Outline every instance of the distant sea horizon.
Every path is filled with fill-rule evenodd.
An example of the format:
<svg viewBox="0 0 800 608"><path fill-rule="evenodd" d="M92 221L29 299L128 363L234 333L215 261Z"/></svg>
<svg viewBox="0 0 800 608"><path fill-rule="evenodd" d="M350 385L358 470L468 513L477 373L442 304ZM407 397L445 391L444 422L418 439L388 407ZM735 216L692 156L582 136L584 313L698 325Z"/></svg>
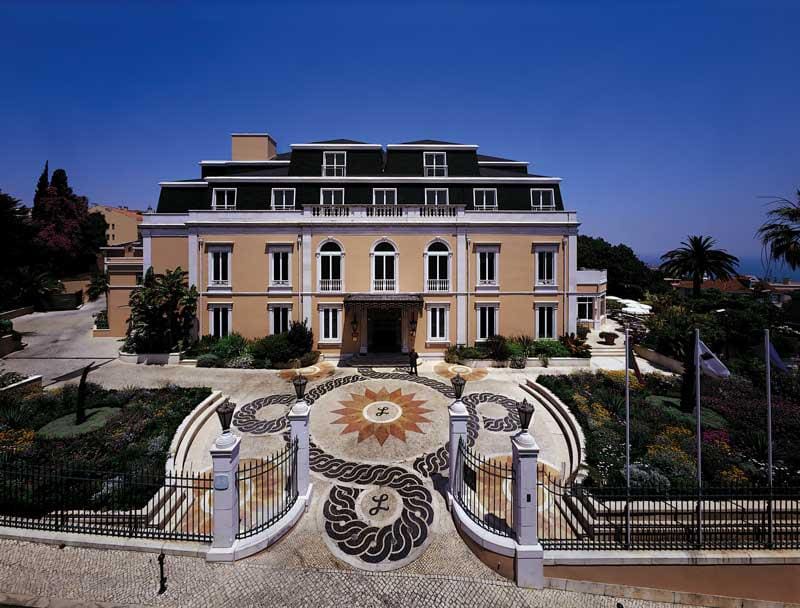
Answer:
<svg viewBox="0 0 800 608"><path fill-rule="evenodd" d="M760 256L739 256L739 263L738 268L739 274L746 275L754 275L760 278L764 278L765 270L764 265ZM781 266L773 262L769 271L770 279L780 281L786 278L796 281L800 280L800 269L793 271L786 265ZM637 254L644 262L650 266L658 266L660 263L660 254Z"/></svg>

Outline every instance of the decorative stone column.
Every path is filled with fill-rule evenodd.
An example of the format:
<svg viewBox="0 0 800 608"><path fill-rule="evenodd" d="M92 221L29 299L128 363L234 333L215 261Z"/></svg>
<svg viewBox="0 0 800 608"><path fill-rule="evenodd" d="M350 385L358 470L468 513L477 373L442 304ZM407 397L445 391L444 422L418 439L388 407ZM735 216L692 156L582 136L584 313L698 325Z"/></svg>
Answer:
<svg viewBox="0 0 800 608"><path fill-rule="evenodd" d="M458 451L460 441L467 442L467 424L469 417L466 407L461 398L465 381L458 375L450 381L452 382L456 397L454 401L449 407L449 468L450 494L451 498L458 489L459 472L458 467Z"/></svg>
<svg viewBox="0 0 800 608"><path fill-rule="evenodd" d="M310 458L309 421L310 407L304 398L305 384L305 378L297 377L302 379L302 388L298 387L299 382L295 380L295 389L297 393L297 400L287 416L290 424L290 435L293 442L297 439L297 488L299 496L307 496L310 486Z"/></svg>
<svg viewBox="0 0 800 608"><path fill-rule="evenodd" d="M533 407L525 402L520 407L521 432L512 438L512 455L515 480L513 494L513 527L517 544L515 564L516 581L519 586L530 588L544 588L543 564L543 550L538 538L537 521L538 510L537 489L538 474L537 473L539 448L534 438L528 431L528 425L532 417ZM527 412L523 412L523 407L529 408Z"/></svg>
<svg viewBox="0 0 800 608"><path fill-rule="evenodd" d="M240 438L227 430L219 436L210 451L213 464L213 548L229 548L233 546L239 527L239 501L236 474L239 461Z"/></svg>

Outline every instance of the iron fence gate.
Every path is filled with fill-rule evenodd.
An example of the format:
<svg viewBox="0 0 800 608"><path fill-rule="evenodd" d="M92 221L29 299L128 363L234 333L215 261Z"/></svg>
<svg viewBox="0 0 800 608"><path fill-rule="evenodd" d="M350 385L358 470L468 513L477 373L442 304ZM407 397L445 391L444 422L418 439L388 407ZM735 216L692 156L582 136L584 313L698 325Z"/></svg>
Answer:
<svg viewBox="0 0 800 608"><path fill-rule="evenodd" d="M455 499L472 520L482 527L496 534L506 537L513 537L513 509L514 473L510 456L500 456L488 458L469 449L462 439L459 442L456 478L453 492Z"/></svg>
<svg viewBox="0 0 800 608"><path fill-rule="evenodd" d="M182 540L208 541L212 539L213 486L211 473L171 472L155 469L136 469L119 473L100 472L69 467L45 467L3 457L0 461L0 526L31 529L118 536Z"/></svg>
<svg viewBox="0 0 800 608"><path fill-rule="evenodd" d="M237 470L236 479L240 509L240 524L237 538L245 538L254 535L271 526L289 511L298 498L297 477L297 456L298 444L296 439L289 443L282 449L266 459L241 461Z"/></svg>
<svg viewBox="0 0 800 608"><path fill-rule="evenodd" d="M540 543L547 549L700 549L800 548L800 491L793 488L732 487L727 488L673 489L660 492L644 489L596 488L558 480L543 474L538 480L539 508L538 527Z"/></svg>

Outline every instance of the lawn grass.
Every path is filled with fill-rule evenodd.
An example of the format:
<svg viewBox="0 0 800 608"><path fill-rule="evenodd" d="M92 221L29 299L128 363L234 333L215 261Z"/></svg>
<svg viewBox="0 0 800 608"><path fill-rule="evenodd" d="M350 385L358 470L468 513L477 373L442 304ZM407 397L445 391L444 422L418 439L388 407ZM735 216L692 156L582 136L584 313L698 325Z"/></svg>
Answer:
<svg viewBox="0 0 800 608"><path fill-rule="evenodd" d="M75 425L75 414L71 413L53 420L42 427L36 432L39 436L50 439L74 437L97 430L103 427L113 415L120 411L121 408L105 407L86 409L86 420L80 425Z"/></svg>

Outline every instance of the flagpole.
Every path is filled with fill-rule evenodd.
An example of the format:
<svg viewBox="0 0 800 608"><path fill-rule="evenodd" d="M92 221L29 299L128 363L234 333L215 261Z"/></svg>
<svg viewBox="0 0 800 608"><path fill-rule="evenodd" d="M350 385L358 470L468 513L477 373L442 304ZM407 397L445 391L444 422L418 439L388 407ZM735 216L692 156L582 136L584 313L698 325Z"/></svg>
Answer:
<svg viewBox="0 0 800 608"><path fill-rule="evenodd" d="M626 546L630 548L631 542L630 500L630 385L629 381L630 371L630 356L629 329L626 324L625 331L625 404L626 409L625 440L625 463L626 485Z"/></svg>
<svg viewBox="0 0 800 608"><path fill-rule="evenodd" d="M702 431L701 416L700 393L700 375L701 371L700 360L700 335L699 328L695 328L695 351L694 355L695 369L695 401L696 409L697 471L698 498L697 509L698 541L698 547L703 546L702 513Z"/></svg>
<svg viewBox="0 0 800 608"><path fill-rule="evenodd" d="M767 427L768 455L768 482L769 490L768 513L768 546L773 548L774 536L773 501L773 455L772 432L772 406L771 383L771 354L770 333L768 328L764 330L765 346L766 384L767 410Z"/></svg>

